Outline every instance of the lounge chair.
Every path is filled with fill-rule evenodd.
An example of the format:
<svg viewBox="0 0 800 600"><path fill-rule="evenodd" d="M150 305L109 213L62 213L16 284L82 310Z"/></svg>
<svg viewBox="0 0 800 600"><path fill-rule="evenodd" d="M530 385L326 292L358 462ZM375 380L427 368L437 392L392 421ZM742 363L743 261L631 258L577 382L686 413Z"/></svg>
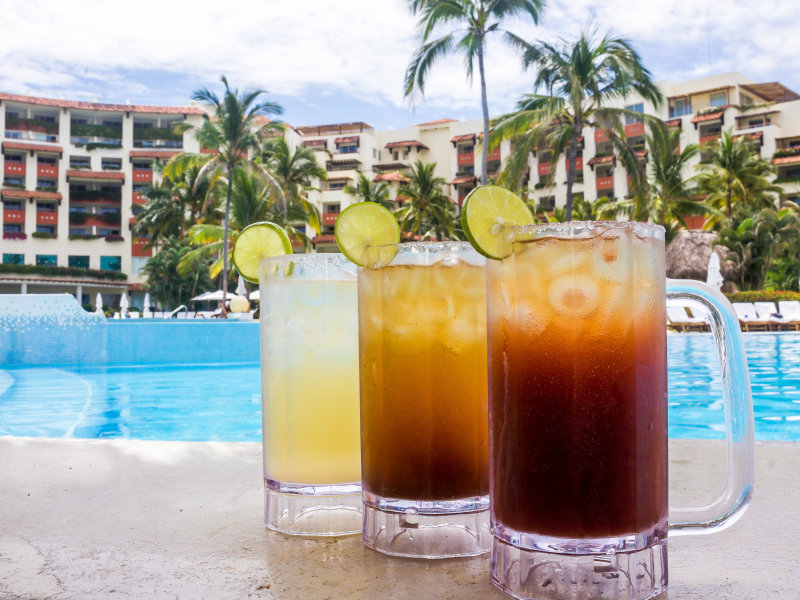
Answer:
<svg viewBox="0 0 800 600"><path fill-rule="evenodd" d="M754 305L758 318L762 320L767 320L770 322L772 330L786 330L791 328L776 306L774 302L755 302Z"/></svg>
<svg viewBox="0 0 800 600"><path fill-rule="evenodd" d="M668 325L678 328L681 332L692 331L702 331L706 330L707 324L705 318L691 316L688 314L685 306L679 306L667 306L667 311Z"/></svg>
<svg viewBox="0 0 800 600"><path fill-rule="evenodd" d="M778 305L779 311L789 328L800 332L800 301L779 301Z"/></svg>
<svg viewBox="0 0 800 600"><path fill-rule="evenodd" d="M770 319L760 319L752 302L747 303L733 303L733 307L740 322L741 327L745 331L769 331L773 328Z"/></svg>
<svg viewBox="0 0 800 600"><path fill-rule="evenodd" d="M165 318L165 313L162 311L156 311L152 313L152 317L157 319L161 319Z"/></svg>
<svg viewBox="0 0 800 600"><path fill-rule="evenodd" d="M187 319L194 319L196 315L196 311L187 311L185 314Z"/></svg>

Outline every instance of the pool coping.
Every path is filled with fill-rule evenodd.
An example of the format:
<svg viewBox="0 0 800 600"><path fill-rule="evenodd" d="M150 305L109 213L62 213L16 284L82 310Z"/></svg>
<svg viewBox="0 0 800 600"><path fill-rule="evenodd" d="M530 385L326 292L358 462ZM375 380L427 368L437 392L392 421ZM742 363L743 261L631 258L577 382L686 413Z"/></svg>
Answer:
<svg viewBox="0 0 800 600"><path fill-rule="evenodd" d="M489 557L432 562L388 558L364 548L358 536L330 539L292 539L264 528L260 443L164 442L125 440L66 440L0 437L0 507L0 597L27 598L266 598L321 598L352 599L457 598L467 600L508 598L493 588L488 579ZM735 600L797 598L795 523L800 512L800 442L757 442L756 447L756 487L752 505L737 525L712 536L670 538L670 598ZM713 461L724 457L724 445L718 441L670 440L670 467L680 480L671 501L683 504L706 500L722 478Z"/></svg>

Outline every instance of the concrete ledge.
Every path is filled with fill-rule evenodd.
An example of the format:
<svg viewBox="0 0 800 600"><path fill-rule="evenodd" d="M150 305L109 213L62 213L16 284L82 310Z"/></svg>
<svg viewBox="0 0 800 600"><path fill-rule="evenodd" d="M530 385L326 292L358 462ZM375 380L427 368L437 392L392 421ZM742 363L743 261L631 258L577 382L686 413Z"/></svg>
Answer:
<svg viewBox="0 0 800 600"><path fill-rule="evenodd" d="M488 581L488 557L436 562L390 559L364 548L358 537L323 540L294 539L266 530L263 524L260 443L202 443L111 440L58 440L0 437L0 599L74 598L301 599L506 599ZM800 443L766 442L757 444L757 479L754 501L740 523L714 536L676 537L670 541L670 599L797 599L797 522L800 515ZM723 445L718 442L680 440L671 442L671 464L674 493L670 502L684 504L710 499L722 480Z"/></svg>

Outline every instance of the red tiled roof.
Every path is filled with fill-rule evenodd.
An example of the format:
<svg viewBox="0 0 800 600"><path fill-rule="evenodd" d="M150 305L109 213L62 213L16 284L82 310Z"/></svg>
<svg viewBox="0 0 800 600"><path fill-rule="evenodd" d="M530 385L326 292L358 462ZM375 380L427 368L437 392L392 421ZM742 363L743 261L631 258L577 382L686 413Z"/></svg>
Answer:
<svg viewBox="0 0 800 600"><path fill-rule="evenodd" d="M45 152L62 154L64 149L60 146L11 141L5 141L1 143L3 149L30 151Z"/></svg>
<svg viewBox="0 0 800 600"><path fill-rule="evenodd" d="M664 122L665 126L670 127L682 127L682 120L679 118L674 118L676 119L672 119L665 121Z"/></svg>
<svg viewBox="0 0 800 600"><path fill-rule="evenodd" d="M476 138L476 134L472 133L474 134L468 134L460 135L453 137L450 141L453 143L455 143L463 141L472 141L474 142Z"/></svg>
<svg viewBox="0 0 800 600"><path fill-rule="evenodd" d="M599 156L595 156L590 159L587 164L591 166L598 164L604 164L613 162L616 156L610 153L609 155Z"/></svg>
<svg viewBox="0 0 800 600"><path fill-rule="evenodd" d="M103 179L124 181L125 177L125 174L121 172L97 171L79 170L67 170L66 174L68 181L69 178L88 179Z"/></svg>
<svg viewBox="0 0 800 600"><path fill-rule="evenodd" d="M386 148L407 147L417 147L421 149L428 149L428 147L420 142L415 140L407 140L409 141L404 141L390 142L385 145Z"/></svg>
<svg viewBox="0 0 800 600"><path fill-rule="evenodd" d="M453 179L452 185L457 185L467 183L474 183L478 180L475 176L471 175L461 175L463 176L458 176Z"/></svg>
<svg viewBox="0 0 800 600"><path fill-rule="evenodd" d="M760 146L763 144L763 134L762 130L757 132L754 132L743 134L734 135L733 137L734 139L742 137L745 137Z"/></svg>
<svg viewBox="0 0 800 600"><path fill-rule="evenodd" d="M49 106L61 108L69 108L104 111L127 112L154 113L177 114L192 114L203 115L204 111L196 107L174 107L101 103L43 98L0 92L0 100L10 101L43 106Z"/></svg>
<svg viewBox="0 0 800 600"><path fill-rule="evenodd" d="M783 165L800 163L800 155L795 155L791 156L785 156L774 158L771 161L773 165Z"/></svg>
<svg viewBox="0 0 800 600"><path fill-rule="evenodd" d="M454 119L447 118L443 118L441 119L435 120L423 123L420 123L416 125L418 126L426 126L431 125L442 124L457 121Z"/></svg>
<svg viewBox="0 0 800 600"><path fill-rule="evenodd" d="M55 192L50 192L34 190L14 189L2 189L0 195L5 198L20 198L25 199L29 198L38 199L59 200L63 199L61 193Z"/></svg>
<svg viewBox="0 0 800 600"><path fill-rule="evenodd" d="M721 118L724 112L724 108L720 108L719 110L702 114L695 115L691 121L691 122L695 124L697 123L715 120Z"/></svg>
<svg viewBox="0 0 800 600"><path fill-rule="evenodd" d="M303 140L302 146L307 147L322 146L326 146L326 139L311 139L309 140Z"/></svg>
<svg viewBox="0 0 800 600"><path fill-rule="evenodd" d="M403 175L398 171L391 171L393 172L382 173L377 175L373 180L375 182L385 181L390 182L408 182L410 178L408 178Z"/></svg>
<svg viewBox="0 0 800 600"><path fill-rule="evenodd" d="M171 158L176 155L181 153L180 151L164 150L133 150L129 152L131 158Z"/></svg>
<svg viewBox="0 0 800 600"><path fill-rule="evenodd" d="M339 137L334 139L334 143L338 145L346 143L357 143L359 140L359 136L346 136L344 137Z"/></svg>

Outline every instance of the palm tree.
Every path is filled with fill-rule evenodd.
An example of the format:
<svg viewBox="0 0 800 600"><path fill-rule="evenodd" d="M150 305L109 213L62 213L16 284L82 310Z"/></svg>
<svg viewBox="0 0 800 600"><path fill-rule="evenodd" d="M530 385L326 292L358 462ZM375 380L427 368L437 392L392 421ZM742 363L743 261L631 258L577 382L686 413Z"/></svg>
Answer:
<svg viewBox="0 0 800 600"><path fill-rule="evenodd" d="M433 64L451 52L458 51L464 55L468 81L472 80L475 60L477 59L480 80L483 121L483 136L481 160L481 183L486 184L488 157L489 121L484 62L487 35L496 31L503 31L500 27L502 20L528 16L537 24L545 4L544 0L410 0L411 11L419 17L419 27L422 33L422 46L414 53L405 75L405 96L410 96L416 87L422 94L427 76ZM439 25L460 24L462 28L454 30L437 39L428 41L432 33Z"/></svg>
<svg viewBox="0 0 800 600"><path fill-rule="evenodd" d="M173 158L164 170L169 177L173 169L178 171L192 164L201 166L199 179L226 177L227 187L223 225L223 248L229 248L229 221L234 169L244 163L253 164L252 154L260 151L263 139L268 135L283 128L281 123L267 119L266 115L280 115L283 109L275 102L259 101L259 96L265 92L261 90L245 92L230 88L226 77L222 75L221 79L225 90L221 98L206 87L196 91L191 95L194 100L209 105L213 111L212 116L205 115L202 125L196 132L196 137L203 147L210 149L214 153L197 155L185 154ZM223 304L227 296L228 278L228 252L222 252L222 278ZM279 189L271 175L265 169L257 169L262 177ZM186 124L178 129L184 131L194 128Z"/></svg>
<svg viewBox="0 0 800 600"><path fill-rule="evenodd" d="M611 141L617 145L624 136L616 135L614 130L620 128L620 117L627 115L648 120L653 118L629 110L606 106L610 101L635 93L655 106L659 106L663 98L637 53L626 39L606 35L598 41L594 31L582 33L577 41L562 40L558 45L543 42L531 44L509 33L508 38L522 53L524 67L535 67L538 71L534 84L534 93L524 96L517 104L517 110L496 120L492 127L496 138L513 138L515 146L500 181L515 188L528 162L528 156L544 143L552 150L552 165L565 153L568 161L566 219L571 221L576 159L579 141L585 127L609 128Z"/></svg>
<svg viewBox="0 0 800 600"><path fill-rule="evenodd" d="M178 266L184 257L192 251L188 241L173 237L165 240L158 253L149 259L143 268L142 273L145 278L145 288L152 296L154 301L160 306L170 308L185 304L189 299L197 294L210 290L213 285L210 278L208 266L201 261L194 264L192 268L179 272Z"/></svg>
<svg viewBox="0 0 800 600"><path fill-rule="evenodd" d="M402 232L411 234L417 238L435 238L441 240L451 238L455 225L455 207L452 202L442 191L442 186L447 184L444 178L435 176L436 163L425 163L421 160L416 160L405 174L409 181L401 185L397 194L403 198L403 205L396 212Z"/></svg>
<svg viewBox="0 0 800 600"><path fill-rule="evenodd" d="M173 237L183 240L186 221L186 211L185 206L176 196L174 186L169 179L163 179L159 182L151 184L142 192L147 201L143 207L135 212L136 221L133 227L133 235L138 237L146 235L150 237L150 246L157 246L162 242Z"/></svg>
<svg viewBox="0 0 800 600"><path fill-rule="evenodd" d="M371 181L364 173L359 172L357 181L355 186L350 184L346 185L343 190L346 194L355 197L359 202L363 201L374 202L388 209L394 208L394 203L390 196L390 187L388 183L384 181L378 182Z"/></svg>
<svg viewBox="0 0 800 600"><path fill-rule="evenodd" d="M701 172L697 178L699 189L707 195L707 203L712 206L724 206L727 218L732 219L734 211L734 204L768 207L774 204L775 197L771 194L782 192L781 188L770 183L766 177L774 173L774 168L765 160L760 157L751 142L744 136L734 138L729 131L723 131L721 137L710 145L709 163L697 165Z"/></svg>
<svg viewBox="0 0 800 600"><path fill-rule="evenodd" d="M262 158L263 164L273 176L283 191L282 215L273 206L271 212L276 223L284 224L292 229L291 237L309 239L304 235L296 235L300 228L305 228L306 223L318 234L320 230L321 219L318 208L307 199L307 191L312 188L313 180L327 180L327 171L317 163L314 151L305 147L297 147L292 153L284 137L270 139L265 146Z"/></svg>

